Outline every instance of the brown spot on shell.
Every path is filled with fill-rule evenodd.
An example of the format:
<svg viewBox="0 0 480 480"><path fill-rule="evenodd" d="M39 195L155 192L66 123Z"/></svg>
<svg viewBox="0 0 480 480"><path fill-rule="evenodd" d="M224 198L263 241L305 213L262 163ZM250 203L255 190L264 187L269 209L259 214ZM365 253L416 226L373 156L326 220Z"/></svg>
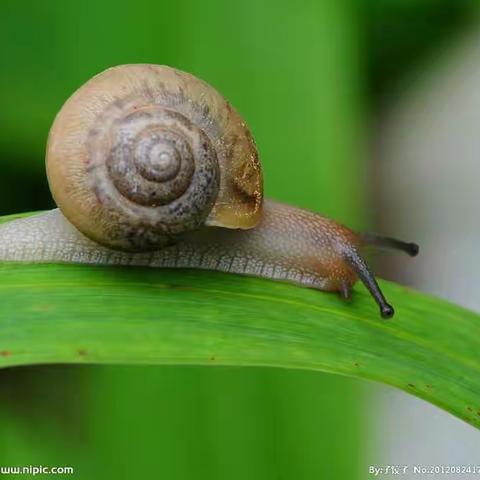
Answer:
<svg viewBox="0 0 480 480"><path fill-rule="evenodd" d="M119 109L120 110L122 110L125 104L125 100L122 98L118 97L113 101L113 105Z"/></svg>
<svg viewBox="0 0 480 480"><path fill-rule="evenodd" d="M143 83L143 89L146 97L151 101L155 100L154 99L154 94L148 82L148 81L145 80Z"/></svg>
<svg viewBox="0 0 480 480"><path fill-rule="evenodd" d="M256 201L259 194L260 185L258 183L258 173L256 170L255 166L258 160L255 156L255 159L245 159L236 169L234 173L233 182L235 189L244 196L255 201Z"/></svg>

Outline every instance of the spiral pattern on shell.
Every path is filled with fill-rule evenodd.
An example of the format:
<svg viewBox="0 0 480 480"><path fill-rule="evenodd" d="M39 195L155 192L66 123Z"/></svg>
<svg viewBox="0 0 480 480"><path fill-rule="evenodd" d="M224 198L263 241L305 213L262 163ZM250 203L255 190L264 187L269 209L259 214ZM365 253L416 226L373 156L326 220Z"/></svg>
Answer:
<svg viewBox="0 0 480 480"><path fill-rule="evenodd" d="M114 105L120 116L109 109L100 117L96 127L91 131L89 140L90 160L87 170L90 184L99 201L117 220L111 224L117 231L116 235L129 238L134 250L142 251L158 247L162 239L198 228L209 214L218 192L219 184L219 169L215 150L206 134L183 115L170 109L158 106L148 106L141 108L118 109L119 105Z"/></svg>
<svg viewBox="0 0 480 480"><path fill-rule="evenodd" d="M258 219L262 200L260 168L253 139L241 118L216 90L193 76L167 67L148 65L127 65L110 69L96 76L75 92L59 112L50 132L47 150L47 172L52 193L62 212L81 232L96 241L112 248L135 251L154 250L174 241L177 236L205 225L225 226L229 228L251 228Z"/></svg>

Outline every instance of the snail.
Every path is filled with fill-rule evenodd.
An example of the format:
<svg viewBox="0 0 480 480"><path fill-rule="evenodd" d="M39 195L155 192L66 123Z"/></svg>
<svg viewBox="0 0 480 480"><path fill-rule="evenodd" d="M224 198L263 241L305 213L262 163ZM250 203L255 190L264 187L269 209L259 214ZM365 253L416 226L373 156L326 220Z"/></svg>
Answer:
<svg viewBox="0 0 480 480"><path fill-rule="evenodd" d="M263 198L263 177L256 146L248 127L237 111L213 87L191 75L167 66L134 64L113 67L93 77L69 98L58 113L50 130L46 154L46 167L49 186L58 209L0 225L0 261L77 263L209 269L281 280L325 291L338 291L346 299L350 298L351 290L358 278L363 282L379 306L382 317L389 318L394 314L361 254L364 247L373 245L400 249L414 257L418 252L418 245L389 238L360 234L315 213Z"/></svg>

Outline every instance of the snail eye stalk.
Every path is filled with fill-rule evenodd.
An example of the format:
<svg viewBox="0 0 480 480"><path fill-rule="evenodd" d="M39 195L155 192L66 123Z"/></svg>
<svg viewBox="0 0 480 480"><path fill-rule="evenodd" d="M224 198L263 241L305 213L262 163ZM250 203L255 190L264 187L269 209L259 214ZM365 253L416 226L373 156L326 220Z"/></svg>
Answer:
<svg viewBox="0 0 480 480"><path fill-rule="evenodd" d="M344 255L346 261L364 284L380 308L381 316L386 319L391 318L394 314L394 309L386 300L376 280L374 275L370 270L365 261L355 249L351 249ZM368 233L360 234L360 237L365 246L373 246L393 249L402 251L413 257L419 254L419 247L416 243L406 242L389 237L383 237Z"/></svg>
<svg viewBox="0 0 480 480"><path fill-rule="evenodd" d="M380 308L380 313L383 319L388 319L394 316L394 309L386 300L377 282L373 273L372 273L363 259L354 249L345 254L345 259L366 287Z"/></svg>
<svg viewBox="0 0 480 480"><path fill-rule="evenodd" d="M371 246L375 246L383 248L387 248L402 251L413 257L417 256L419 252L419 247L416 243L406 242L396 239L389 237L383 237L368 233L360 234L360 236L365 245Z"/></svg>

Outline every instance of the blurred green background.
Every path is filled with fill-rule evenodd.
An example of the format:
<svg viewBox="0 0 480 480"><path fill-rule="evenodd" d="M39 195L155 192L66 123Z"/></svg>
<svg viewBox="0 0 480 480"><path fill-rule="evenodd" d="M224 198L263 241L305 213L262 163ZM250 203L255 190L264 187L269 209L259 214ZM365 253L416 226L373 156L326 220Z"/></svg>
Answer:
<svg viewBox="0 0 480 480"><path fill-rule="evenodd" d="M369 117L393 96L417 66L468 25L478 12L477 2L456 0L345 0L267 1L173 0L102 1L2 0L0 7L0 214L52 208L43 165L45 142L51 122L65 99L88 78L112 65L143 62L166 64L191 72L215 86L238 108L253 130L263 162L266 195L329 215L356 228L369 227L376 208L368 203L374 189L367 145ZM79 478L252 479L352 479L365 477L362 459L369 444L372 415L368 408L372 387L351 379L310 372L257 369L178 367L96 367L50 366L0 371L0 465L73 465Z"/></svg>

